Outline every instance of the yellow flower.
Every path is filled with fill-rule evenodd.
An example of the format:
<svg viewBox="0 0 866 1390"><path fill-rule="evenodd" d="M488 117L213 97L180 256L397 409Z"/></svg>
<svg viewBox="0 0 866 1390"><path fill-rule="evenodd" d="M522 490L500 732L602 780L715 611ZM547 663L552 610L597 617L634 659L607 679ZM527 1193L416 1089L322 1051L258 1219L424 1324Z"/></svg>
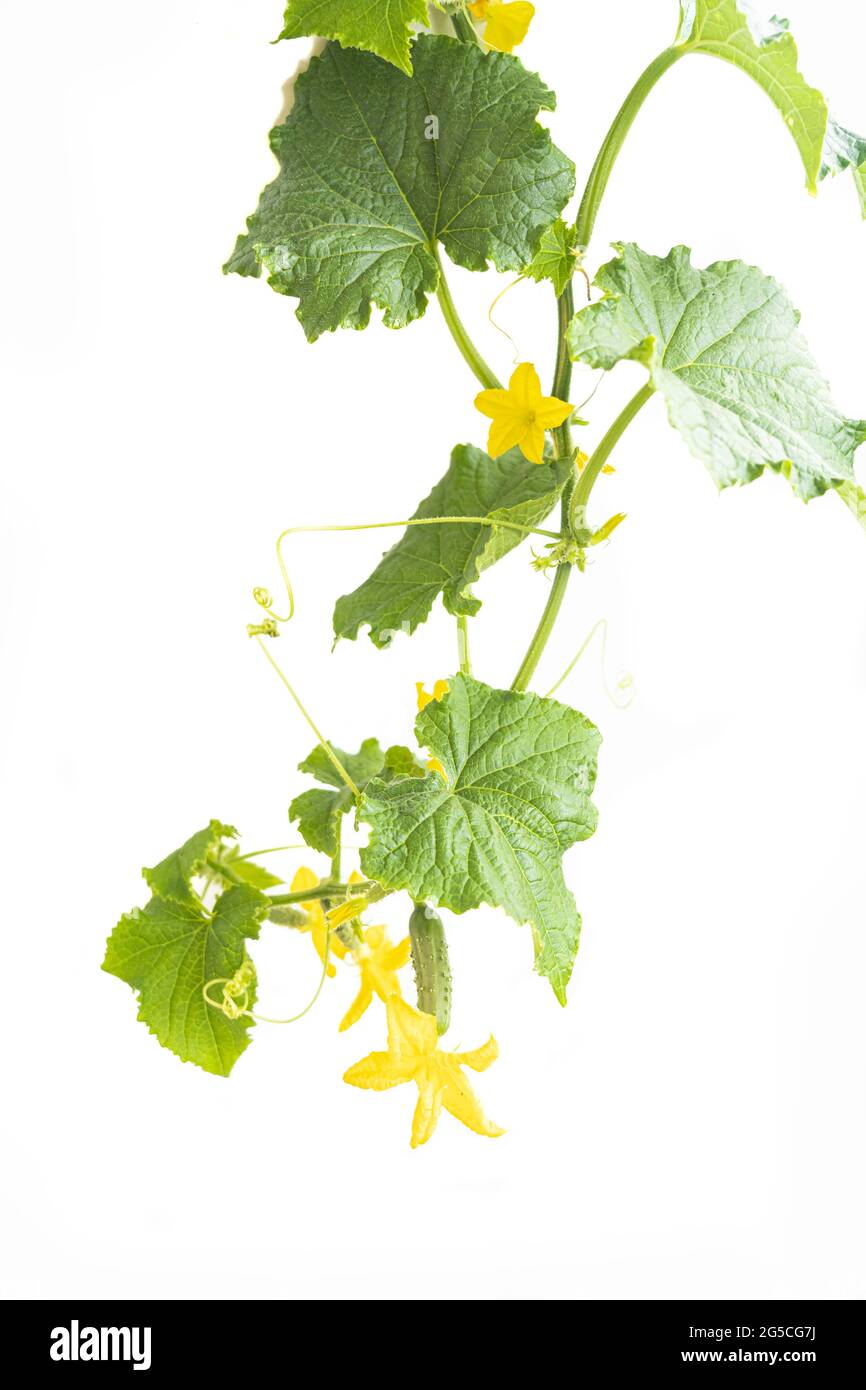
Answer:
<svg viewBox="0 0 866 1390"><path fill-rule="evenodd" d="M413 1119L411 1141L412 1148L425 1144L434 1132L442 1107L476 1133L495 1138L505 1132L486 1119L477 1098L462 1073L461 1067L466 1066L480 1072L489 1067L499 1054L494 1038L477 1051L452 1053L439 1051L436 1018L418 1011L400 998L392 997L387 1001L388 1031L388 1051L372 1053L345 1072L344 1081L363 1089L384 1090L412 1080L418 1085L419 1097Z"/></svg>
<svg viewBox="0 0 866 1390"><path fill-rule="evenodd" d="M432 694L428 693L421 682L416 683L418 712L423 711L429 703L440 700L449 690L448 682L444 680L436 680ZM444 767L439 759L430 757L427 761L428 770L437 772L446 784L448 780Z"/></svg>
<svg viewBox="0 0 866 1390"><path fill-rule="evenodd" d="M535 464L543 464L544 432L563 424L573 411L573 406L554 397L543 397L536 368L531 363L522 363L512 375L508 389L485 390L476 397L475 404L478 410L493 421L489 432L488 452L496 459L518 444L525 458Z"/></svg>
<svg viewBox="0 0 866 1390"><path fill-rule="evenodd" d="M434 685L432 695L426 691L422 682L416 682L417 700L417 706L419 712L423 711L429 703L440 700L449 690L448 682L444 680L437 680Z"/></svg>
<svg viewBox="0 0 866 1390"><path fill-rule="evenodd" d="M582 472L589 460L589 456L582 451L578 451L576 462L578 472ZM609 475L614 474L616 470L613 465L605 464L601 470L601 474Z"/></svg>
<svg viewBox="0 0 866 1390"><path fill-rule="evenodd" d="M406 965L410 957L411 943L408 937L395 947L388 937L386 928L382 926L372 926L360 931L361 945L351 953L360 970L360 987L356 998L340 1024L339 1030L344 1031L351 1027L364 1015L375 994L387 1005L388 999L402 995L397 972Z"/></svg>
<svg viewBox="0 0 866 1390"><path fill-rule="evenodd" d="M526 0L470 0L469 9L476 19L487 20L483 38L487 45L498 50L509 53L524 40L535 13L535 6Z"/></svg>
<svg viewBox="0 0 866 1390"><path fill-rule="evenodd" d="M329 956L345 957L345 949L336 937L332 933L329 954L328 946L329 926L320 900L313 900L299 904L306 914L307 922L298 930L310 933L317 953L323 965ZM310 868L300 867L295 875L290 886L292 892L300 892L318 887L320 880ZM327 976L332 977L337 973L334 964L328 959Z"/></svg>

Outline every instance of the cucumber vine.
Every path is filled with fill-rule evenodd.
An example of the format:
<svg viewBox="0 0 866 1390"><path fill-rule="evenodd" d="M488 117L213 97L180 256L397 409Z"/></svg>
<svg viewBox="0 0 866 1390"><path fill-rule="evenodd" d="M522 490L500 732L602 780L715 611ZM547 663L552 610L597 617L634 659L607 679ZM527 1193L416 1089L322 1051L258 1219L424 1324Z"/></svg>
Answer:
<svg viewBox="0 0 866 1390"><path fill-rule="evenodd" d="M443 1050L453 993L444 917L494 905L531 930L537 969L564 1005L582 923L563 872L563 853L594 833L599 730L579 711L530 688L575 571L583 571L589 548L614 538L624 516L595 516L595 486L638 412L661 395L670 424L720 487L747 484L768 469L783 476L803 502L836 493L866 529L866 496L854 480L854 452L866 438L866 422L839 413L799 331L799 315L779 283L740 260L696 268L685 246L657 256L625 241L592 273L590 247L597 214L624 142L648 94L674 64L698 55L723 59L756 82L779 111L796 145L811 193L827 176L850 170L866 216L866 142L833 119L823 95L805 82L786 20L763 22L736 0L681 0L677 33L627 94L593 163L573 222L566 211L576 191L575 167L537 118L555 109L555 96L512 52L544 14L522 0L440 0L434 33L425 0L288 0L281 39L316 34L329 41L297 81L294 108L270 136L279 167L224 268L289 296L308 341L344 327L365 328L375 305L387 326L400 330L424 314L433 296L472 376L488 443L458 443L446 471L409 519L289 528L277 540L277 560L288 600L282 613L266 589L253 591L260 612L248 629L290 694L315 739L288 815L304 846L327 862L321 873L300 866L288 886L261 861L272 851L241 852L234 828L215 820L144 874L151 900L121 918L110 937L103 967L137 991L140 1020L179 1058L226 1077L261 1016L250 946L265 925L309 935L322 967L314 1002L327 994L334 973L356 970L357 994L339 1026L348 1029L381 1000L387 1042L345 1073L347 1083L372 1090L417 1083L412 1145L427 1142L443 1108L480 1135L498 1136L467 1081L464 1069L483 1071L498 1055L494 1039L470 1053ZM295 605L283 547L295 533L378 529L402 532L371 574L335 604L334 638L356 640L363 628L379 649L418 630L439 599L456 621L458 670L417 695L416 749L368 739L353 753L323 736L273 651ZM479 354L445 279L445 257L467 270L512 272L537 282L555 305L556 370L547 396L532 363L519 363L507 386ZM530 571L552 571L547 598L509 689L495 689L473 674L469 633L480 607L472 587L483 572L536 537ZM643 365L647 379L586 457L574 444L573 364L608 373L626 359ZM376 904L396 893L405 896L407 936L397 943L374 921ZM344 870L346 820L367 838L351 873ZM409 959L414 964L417 1008L403 997ZM590 300L577 309L572 282L583 276Z"/></svg>

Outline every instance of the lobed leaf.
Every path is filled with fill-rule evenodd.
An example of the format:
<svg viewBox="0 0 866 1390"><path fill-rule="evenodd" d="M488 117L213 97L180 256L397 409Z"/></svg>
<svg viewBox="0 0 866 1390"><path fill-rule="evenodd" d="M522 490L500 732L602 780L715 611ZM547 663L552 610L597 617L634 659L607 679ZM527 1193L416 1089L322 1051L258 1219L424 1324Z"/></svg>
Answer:
<svg viewBox="0 0 866 1390"><path fill-rule="evenodd" d="M287 39L315 35L338 40L343 46L372 52L409 74L413 71L410 56L410 33L412 24L426 24L428 17L427 0L362 0L289 0L284 17L284 27L278 38Z"/></svg>
<svg viewBox="0 0 866 1390"><path fill-rule="evenodd" d="M527 276L538 282L546 279L552 282L557 297L561 296L574 275L578 264L577 247L577 229L575 225L569 226L561 218L543 232L535 257L525 272Z"/></svg>
<svg viewBox="0 0 866 1390"><path fill-rule="evenodd" d="M354 803L353 795L340 777L321 745L317 745L299 765L299 769L324 784L324 788L313 788L296 796L289 807L289 821L297 821L300 834L306 843L315 850L333 857L337 850L339 824L342 816L351 810ZM376 739L364 740L357 754L349 754L335 747L336 755L360 790L385 767L385 757Z"/></svg>
<svg viewBox="0 0 866 1390"><path fill-rule="evenodd" d="M224 270L258 276L263 266L275 291L299 298L297 314L310 341L340 327L365 328L374 304L382 309L386 325L399 328L421 316L440 279L436 245L440 242L454 262L469 269L521 270L533 259L542 231L557 217L574 190L574 168L536 119L540 110L553 110L554 94L516 58L424 34L413 47L415 73L412 79L374 56L331 44L297 81L295 107L285 122L271 131L271 145L281 165L279 176L268 186Z"/></svg>
<svg viewBox="0 0 866 1390"><path fill-rule="evenodd" d="M797 494L807 500L853 477L853 454L866 437L866 421L845 418L837 409L798 329L799 317L780 284L740 261L718 262L701 271L691 266L689 249L676 246L664 260L647 254L634 244L617 246L618 257L601 268L595 280L606 297L576 314L568 331L571 357L593 367L608 369L626 358L645 364L653 386L665 396L670 422L683 437L693 455L703 461L720 487L751 482L767 467L787 473Z"/></svg>
<svg viewBox="0 0 866 1390"><path fill-rule="evenodd" d="M590 798L596 775L600 733L583 715L555 701L529 694L497 690L462 674L452 678L448 695L427 705L415 724L419 744L441 763L447 782L438 772L386 782L378 778L369 784L362 800L360 818L371 827L370 845L361 853L362 871L387 887L407 890L415 901L432 901L460 913L484 904L501 907L518 923L532 925L537 970L549 979L557 998L563 1004L579 941L580 918L562 873L562 856L569 847L593 834L598 816Z"/></svg>
<svg viewBox="0 0 866 1390"><path fill-rule="evenodd" d="M166 1048L210 1073L226 1076L249 1043L250 1018L231 1019L205 1002L202 989L214 979L230 979L247 959L245 941L256 937L270 906L268 899L247 884L226 889L210 912L202 904L154 895L146 906L122 917L109 938L102 968L128 983L139 995L139 1018ZM250 989L249 1001L254 1003L254 989Z"/></svg>
<svg viewBox="0 0 866 1390"><path fill-rule="evenodd" d="M517 448L496 460L472 445L460 445L453 451L448 471L413 515L418 519L454 516L489 518L489 524L459 524L410 527L385 555L371 575L356 590L338 599L334 614L335 637L355 639L361 627L367 624L371 640L379 649L388 646L396 632L412 633L426 619L440 594L449 613L472 615L482 606L470 589L481 573L526 539L523 532L494 525L496 519L527 527L539 526L556 504L570 471L571 464L530 464Z"/></svg>
<svg viewBox="0 0 866 1390"><path fill-rule="evenodd" d="M820 180L849 168L853 171L865 217L866 201L863 192L863 168L866 157L866 140L841 127L831 116L823 93L809 85L799 71L797 46L789 30L789 21L775 15L765 23L744 0L682 0L677 45L684 51L714 56L737 66L761 87L779 111L796 144L804 167L809 191L814 193Z"/></svg>

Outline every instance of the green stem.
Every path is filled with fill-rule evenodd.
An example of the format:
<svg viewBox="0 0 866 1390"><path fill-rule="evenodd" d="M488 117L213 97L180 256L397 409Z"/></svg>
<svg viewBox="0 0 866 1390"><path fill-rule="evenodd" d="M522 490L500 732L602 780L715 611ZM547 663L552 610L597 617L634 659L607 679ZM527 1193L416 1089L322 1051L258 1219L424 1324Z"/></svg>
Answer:
<svg viewBox="0 0 866 1390"><path fill-rule="evenodd" d="M481 41L478 32L469 16L463 11L459 11L451 15L451 20L457 38L462 42L480 46Z"/></svg>
<svg viewBox="0 0 866 1390"><path fill-rule="evenodd" d="M614 421L586 464L574 491L571 507L570 526L571 530L580 529L593 488L611 454L627 428L654 393L654 387L648 383L633 396Z"/></svg>
<svg viewBox="0 0 866 1390"><path fill-rule="evenodd" d="M613 168L628 133L643 103L660 78L687 50L682 46L667 48L654 59L641 75L628 95L613 122L601 147L587 182L577 218L577 244L584 249L589 245L600 205Z"/></svg>
<svg viewBox="0 0 866 1390"><path fill-rule="evenodd" d="M437 246L433 246L433 250L439 269L439 279L437 295L445 321L462 355L479 382L487 389L501 389L501 383L487 364L470 338L459 316L447 282Z"/></svg>
<svg viewBox="0 0 866 1390"><path fill-rule="evenodd" d="M539 624L511 688L516 691L526 691L560 612L570 578L571 566L562 565L557 568L549 596ZM552 394L562 400L566 400L570 391L573 366L567 348L567 330L574 313L573 291L570 283L557 301L558 327L557 355ZM557 460L569 458L574 453L569 420L552 433ZM570 533L571 505L575 484L573 471L563 490L561 505L561 538L566 538Z"/></svg>
<svg viewBox="0 0 866 1390"><path fill-rule="evenodd" d="M556 569L552 587L540 621L520 668L511 686L512 691L526 691L538 665L560 612L570 577L571 565L563 564Z"/></svg>
<svg viewBox="0 0 866 1390"><path fill-rule="evenodd" d="M363 895L363 888L372 886L368 884L355 884L337 883L326 881L313 887L283 894L267 895L269 903L273 906L280 906L344 896L348 893Z"/></svg>
<svg viewBox="0 0 866 1390"><path fill-rule="evenodd" d="M342 837L342 815L338 815L336 819L335 834L335 852L331 859L330 874L330 878L335 881L339 881L341 877Z"/></svg>
<svg viewBox="0 0 866 1390"><path fill-rule="evenodd" d="M571 536L584 515L594 485L605 463L628 426L653 393L654 389L649 383L638 391L612 424L586 465L569 501L566 536ZM561 608L570 577L571 565L562 563L557 569L544 612L511 689L517 691L526 690L546 647Z"/></svg>
<svg viewBox="0 0 866 1390"><path fill-rule="evenodd" d="M472 672L468 636L468 619L466 615L458 615L457 622L459 665L462 674L471 676Z"/></svg>

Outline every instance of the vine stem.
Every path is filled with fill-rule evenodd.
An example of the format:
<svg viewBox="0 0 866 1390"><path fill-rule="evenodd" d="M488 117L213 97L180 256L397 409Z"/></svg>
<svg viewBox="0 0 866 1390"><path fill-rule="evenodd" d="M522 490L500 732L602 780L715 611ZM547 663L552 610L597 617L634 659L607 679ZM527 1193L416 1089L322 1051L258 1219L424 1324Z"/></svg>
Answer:
<svg viewBox="0 0 866 1390"><path fill-rule="evenodd" d="M293 687L259 635L256 641L305 720L316 737L319 744L343 782L352 794L356 802L360 800L361 795L360 790L310 715Z"/></svg>
<svg viewBox="0 0 866 1390"><path fill-rule="evenodd" d="M481 40L478 32L469 16L463 11L457 11L450 16L457 38L462 42L474 45L481 46Z"/></svg>
<svg viewBox="0 0 866 1390"><path fill-rule="evenodd" d="M464 613L457 617L459 667L462 674L471 676L472 671L468 635L468 618Z"/></svg>
<svg viewBox="0 0 866 1390"><path fill-rule="evenodd" d="M613 121L596 158L583 195L576 224L576 239L579 246L585 250L590 242L599 208L613 168L628 133L642 105L660 78L688 50L682 46L673 46L663 51L648 65L631 90Z"/></svg>
<svg viewBox="0 0 866 1390"><path fill-rule="evenodd" d="M625 431L643 406L653 394L654 388L649 383L639 390L617 417L599 444L585 468L568 502L567 536L572 534L575 520L579 520L585 512L593 487L601 473L602 468ZM557 568L550 594L541 619L511 689L515 691L526 691L542 656L562 606L572 566L564 563Z"/></svg>
<svg viewBox="0 0 866 1390"><path fill-rule="evenodd" d="M358 884L336 883L326 881L315 886L301 890L283 894L267 895L269 903L273 906L286 906L309 901L319 900L341 896L349 892L357 892L359 896L363 896L362 890L371 884Z"/></svg>
<svg viewBox="0 0 866 1390"><path fill-rule="evenodd" d="M446 279L438 246L434 243L432 249L437 262L439 273L437 296L445 321L459 350L475 376L485 389L501 389L501 383L473 343L458 313Z"/></svg>

